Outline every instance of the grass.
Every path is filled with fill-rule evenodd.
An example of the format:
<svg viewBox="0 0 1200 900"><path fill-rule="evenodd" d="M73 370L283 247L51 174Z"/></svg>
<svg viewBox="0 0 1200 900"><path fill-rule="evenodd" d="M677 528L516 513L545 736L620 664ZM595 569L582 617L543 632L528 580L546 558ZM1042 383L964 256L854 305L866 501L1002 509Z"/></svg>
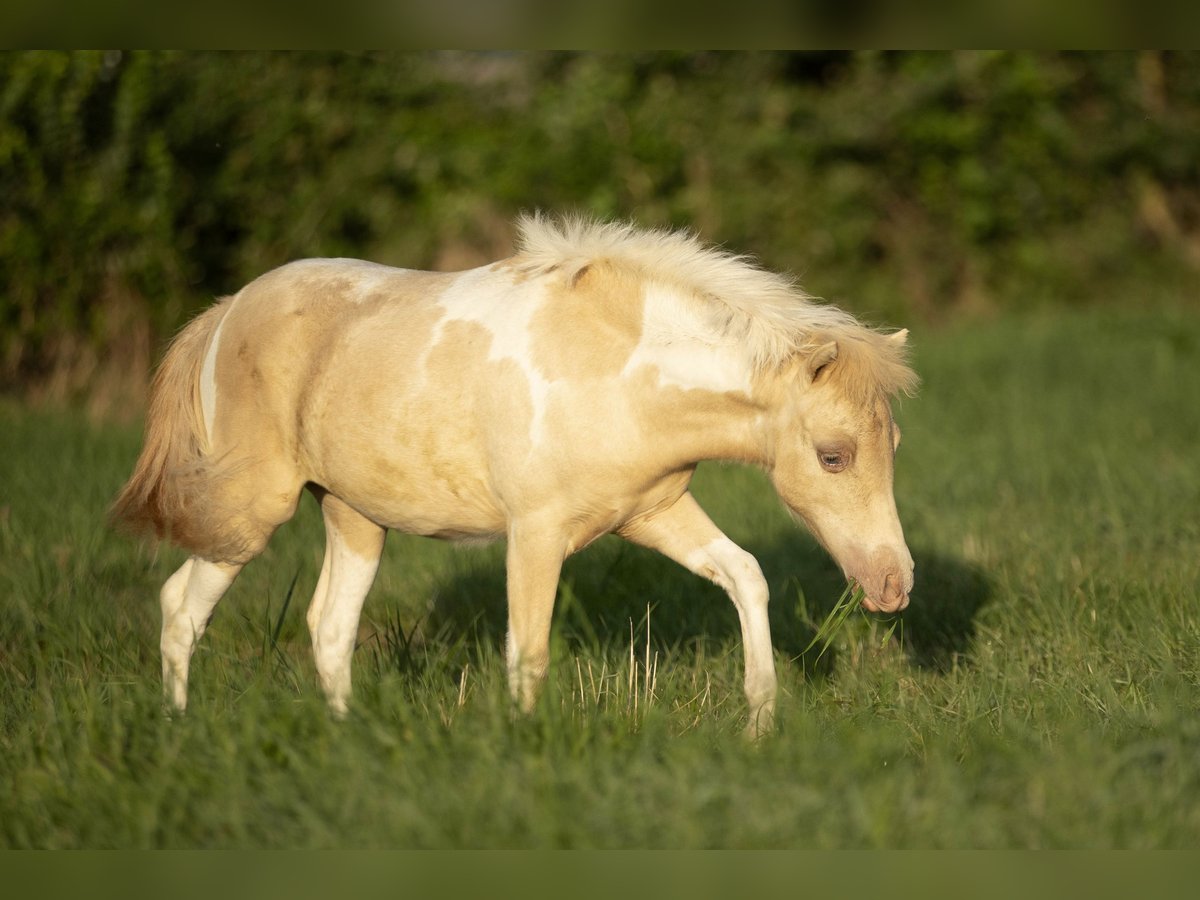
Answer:
<svg viewBox="0 0 1200 900"><path fill-rule="evenodd" d="M915 337L923 394L902 404L897 497L918 572L911 607L894 622L855 613L838 629L821 628L845 586L833 564L787 518L760 473L735 467L702 466L694 490L717 522L758 557L772 586L772 618L781 684L779 734L754 746L742 740L741 654L736 617L724 594L656 556L609 538L566 563L557 607L549 692L533 718L513 721L504 691L502 547L463 549L394 534L366 611L355 666L356 707L344 723L328 717L316 687L303 617L323 551L319 515L309 501L227 595L195 658L189 715L167 720L159 702L157 587L181 559L174 549L142 547L106 530L102 512L131 465L139 438L134 429L89 426L77 416L0 406L0 845L14 847L1192 847L1200 837L1200 474L1196 461L1200 320L1188 312L1109 311L1006 320Z"/></svg>

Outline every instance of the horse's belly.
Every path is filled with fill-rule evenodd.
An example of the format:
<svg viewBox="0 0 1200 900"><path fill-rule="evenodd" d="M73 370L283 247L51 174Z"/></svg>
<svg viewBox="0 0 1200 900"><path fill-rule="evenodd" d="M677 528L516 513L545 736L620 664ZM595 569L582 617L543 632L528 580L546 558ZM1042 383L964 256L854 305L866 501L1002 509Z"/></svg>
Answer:
<svg viewBox="0 0 1200 900"><path fill-rule="evenodd" d="M402 433L390 432L386 441L372 430L355 433L353 429L344 429L321 444L320 458L314 461L314 480L378 524L404 532L446 538L486 538L505 534L507 519L486 477L486 463L465 447L430 446Z"/></svg>
<svg viewBox="0 0 1200 900"><path fill-rule="evenodd" d="M333 491L373 521L392 529L409 533L450 540L475 540L496 538L505 535L506 518L487 497L472 494L467 491L436 487L402 484L386 492L360 492L348 487Z"/></svg>

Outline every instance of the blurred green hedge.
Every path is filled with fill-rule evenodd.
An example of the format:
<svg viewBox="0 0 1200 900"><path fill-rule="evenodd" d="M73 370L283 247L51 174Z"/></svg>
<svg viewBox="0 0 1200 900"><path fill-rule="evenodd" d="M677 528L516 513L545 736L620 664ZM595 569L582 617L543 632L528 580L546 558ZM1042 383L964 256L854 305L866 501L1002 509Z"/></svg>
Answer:
<svg viewBox="0 0 1200 900"><path fill-rule="evenodd" d="M575 210L656 225L678 225L800 276L809 290L878 321L909 322L1015 306L1143 298L1190 284L1200 261L1200 53L790 53L616 54L415 53L411 54L106 52L4 52L0 60L0 389L80 390L110 371L143 378L162 339L193 310L276 265L301 256L355 255L409 267L464 268L508 253L513 215L522 209Z"/></svg>

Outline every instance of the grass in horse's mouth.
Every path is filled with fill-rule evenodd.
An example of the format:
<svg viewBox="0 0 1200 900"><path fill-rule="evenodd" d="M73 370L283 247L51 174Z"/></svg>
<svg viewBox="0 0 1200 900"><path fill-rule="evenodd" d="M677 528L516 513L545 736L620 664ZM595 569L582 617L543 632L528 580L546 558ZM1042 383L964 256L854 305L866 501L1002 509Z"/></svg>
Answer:
<svg viewBox="0 0 1200 900"><path fill-rule="evenodd" d="M864 590L855 582L848 582L843 592L817 630L812 640L805 648L801 656L805 656L820 643L820 650L814 662L819 661L852 613L859 608L865 596Z"/></svg>

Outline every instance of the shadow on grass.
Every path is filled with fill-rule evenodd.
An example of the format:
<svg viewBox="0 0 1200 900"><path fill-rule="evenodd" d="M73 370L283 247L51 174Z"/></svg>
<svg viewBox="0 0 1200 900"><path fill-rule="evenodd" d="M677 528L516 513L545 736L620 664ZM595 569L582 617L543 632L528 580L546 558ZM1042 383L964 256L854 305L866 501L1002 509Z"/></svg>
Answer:
<svg viewBox="0 0 1200 900"><path fill-rule="evenodd" d="M905 623L905 647L913 662L921 667L944 671L952 667L957 658L968 652L975 635L975 622L979 612L991 598L993 586L985 570L966 561L915 548L915 586L910 605L903 615Z"/></svg>
<svg viewBox="0 0 1200 900"><path fill-rule="evenodd" d="M741 640L736 610L723 591L658 554L610 537L566 561L556 601L553 641L559 646L596 653L628 648L631 640L644 647L648 627L652 649L673 654L695 652L700 646L724 647ZM819 625L844 590L845 579L830 557L807 536L798 534L791 540L746 545L760 562L771 589L770 616L774 649L815 673L830 670L834 660L831 652L817 665L818 648L808 649ZM903 615L903 647L914 665L941 671L970 649L975 619L993 591L984 571L962 560L915 547L916 583L909 608ZM440 588L432 610L419 627L419 641L432 643L455 657L478 664L482 655L502 654L506 629L505 576L502 561L478 558ZM402 666L412 666L413 635L399 632L389 639Z"/></svg>

